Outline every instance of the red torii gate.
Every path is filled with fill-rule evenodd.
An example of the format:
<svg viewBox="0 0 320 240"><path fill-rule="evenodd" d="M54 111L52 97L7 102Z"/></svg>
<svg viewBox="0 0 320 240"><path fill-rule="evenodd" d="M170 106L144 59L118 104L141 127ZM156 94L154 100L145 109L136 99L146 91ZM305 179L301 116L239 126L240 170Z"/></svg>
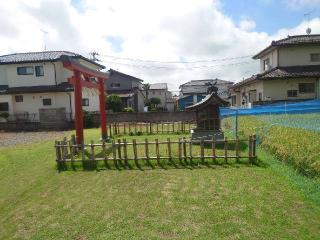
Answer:
<svg viewBox="0 0 320 240"><path fill-rule="evenodd" d="M75 113L75 118L76 138L77 144L82 144L84 140L83 133L83 122L82 99L82 87L98 89L99 91L99 108L100 112L101 132L102 139L107 139L107 125L106 121L105 98L105 88L104 81L108 79L108 74L104 73L91 69L83 65L78 62L67 56L62 56L63 67L73 72L73 76L68 79L69 83L74 86L74 91Z"/></svg>

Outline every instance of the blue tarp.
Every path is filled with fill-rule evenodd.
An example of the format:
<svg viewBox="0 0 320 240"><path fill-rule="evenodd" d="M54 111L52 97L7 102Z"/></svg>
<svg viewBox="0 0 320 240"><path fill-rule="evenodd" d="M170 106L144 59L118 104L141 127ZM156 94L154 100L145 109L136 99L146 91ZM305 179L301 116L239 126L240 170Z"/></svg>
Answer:
<svg viewBox="0 0 320 240"><path fill-rule="evenodd" d="M251 108L220 108L220 114L223 119L223 117L234 116L238 111L238 115L246 115L281 114L292 114L315 113L319 113L320 111L320 99L316 99L318 100L311 100L307 101L290 103L286 102L276 103L265 105L257 105Z"/></svg>

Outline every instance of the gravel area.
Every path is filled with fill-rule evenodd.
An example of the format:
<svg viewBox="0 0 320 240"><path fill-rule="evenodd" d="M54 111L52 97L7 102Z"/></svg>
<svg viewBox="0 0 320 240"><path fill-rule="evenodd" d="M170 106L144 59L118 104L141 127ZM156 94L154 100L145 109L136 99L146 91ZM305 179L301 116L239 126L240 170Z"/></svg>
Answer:
<svg viewBox="0 0 320 240"><path fill-rule="evenodd" d="M3 147L12 146L20 144L26 144L44 141L51 140L58 140L62 138L64 136L68 135L69 132L65 131L52 131L48 132L20 132L16 133L8 132L0 132L0 148Z"/></svg>

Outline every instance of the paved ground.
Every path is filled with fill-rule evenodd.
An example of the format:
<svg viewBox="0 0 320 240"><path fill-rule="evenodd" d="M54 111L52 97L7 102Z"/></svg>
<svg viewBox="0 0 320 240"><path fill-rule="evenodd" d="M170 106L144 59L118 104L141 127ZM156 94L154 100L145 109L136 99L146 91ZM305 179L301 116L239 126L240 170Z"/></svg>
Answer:
<svg viewBox="0 0 320 240"><path fill-rule="evenodd" d="M60 139L64 136L69 132L64 131L54 132L56 131L51 131L49 132L22 132L16 133L0 132L0 148L2 147L11 146L19 144L25 144L44 141L49 140L56 140Z"/></svg>

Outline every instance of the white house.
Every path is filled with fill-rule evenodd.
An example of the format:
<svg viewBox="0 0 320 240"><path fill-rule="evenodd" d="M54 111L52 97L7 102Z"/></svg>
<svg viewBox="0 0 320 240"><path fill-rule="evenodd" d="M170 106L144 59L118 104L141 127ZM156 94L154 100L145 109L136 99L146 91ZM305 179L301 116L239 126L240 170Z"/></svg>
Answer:
<svg viewBox="0 0 320 240"><path fill-rule="evenodd" d="M41 110L59 109L66 113L66 119L74 118L74 90L72 85L68 83L68 78L72 76L72 72L64 68L61 57L66 55L88 67L99 71L105 67L80 55L75 53L64 51L46 51L44 52L39 52L19 53L0 56L0 112L7 112L11 115L9 119L16 120L20 118L31 121L37 121L41 120ZM83 109L89 111L99 111L99 97L97 91L83 87Z"/></svg>
<svg viewBox="0 0 320 240"><path fill-rule="evenodd" d="M320 98L320 35L297 35L271 42L273 43L254 56L253 59L260 59L260 73L257 74L236 84L231 87L231 97L233 106L245 106L249 104L253 104L274 101L293 101Z"/></svg>
<svg viewBox="0 0 320 240"><path fill-rule="evenodd" d="M171 93L168 89L167 83L157 83L153 84L150 84L150 87L148 91L148 97L149 99L153 98L157 98L160 99L160 104L157 106L167 110L165 111L173 112L174 110L174 105L175 103ZM143 92L146 94L146 91Z"/></svg>

